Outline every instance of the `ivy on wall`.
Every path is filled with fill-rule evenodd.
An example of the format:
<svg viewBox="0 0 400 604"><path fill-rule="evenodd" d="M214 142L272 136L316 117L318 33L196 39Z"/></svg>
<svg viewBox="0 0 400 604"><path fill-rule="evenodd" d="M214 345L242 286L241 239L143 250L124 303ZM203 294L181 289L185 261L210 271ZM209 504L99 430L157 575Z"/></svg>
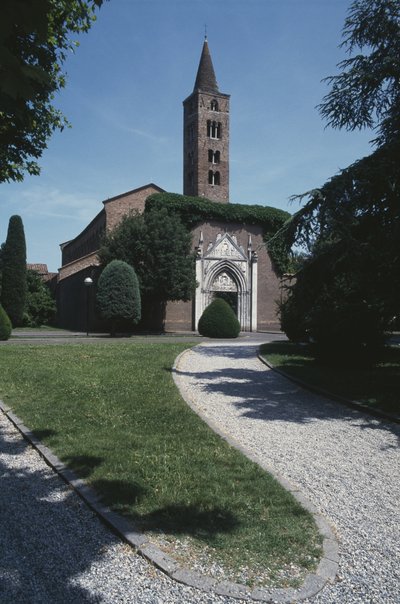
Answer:
<svg viewBox="0 0 400 604"><path fill-rule="evenodd" d="M266 206L238 204L227 204L217 203L201 197L186 196L174 193L158 193L148 197L146 201L145 212L167 206L169 211L177 213L187 228L191 229L201 222L210 221L232 222L247 225L256 225L262 228L265 243L276 273L280 276L287 271L289 263L289 250L279 232L287 221L292 217L289 213L279 209Z"/></svg>

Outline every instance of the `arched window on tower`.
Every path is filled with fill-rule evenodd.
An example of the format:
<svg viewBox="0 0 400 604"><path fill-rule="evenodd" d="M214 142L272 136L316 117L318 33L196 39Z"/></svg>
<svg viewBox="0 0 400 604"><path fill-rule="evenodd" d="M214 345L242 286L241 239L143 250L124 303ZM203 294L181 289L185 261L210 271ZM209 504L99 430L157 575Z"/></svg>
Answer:
<svg viewBox="0 0 400 604"><path fill-rule="evenodd" d="M219 164L220 162L220 151L215 151L211 149L209 149L208 152L208 159L209 163L215 164Z"/></svg>
<svg viewBox="0 0 400 604"><path fill-rule="evenodd" d="M208 184L213 185L220 185L220 173L218 172L214 172L211 170L209 170L208 175Z"/></svg>
<svg viewBox="0 0 400 604"><path fill-rule="evenodd" d="M210 107L212 111L217 111L219 110L218 103L214 98L211 102Z"/></svg>
<svg viewBox="0 0 400 604"><path fill-rule="evenodd" d="M207 123L207 135L209 138L216 139L220 139L221 137L221 123L219 122L208 120Z"/></svg>

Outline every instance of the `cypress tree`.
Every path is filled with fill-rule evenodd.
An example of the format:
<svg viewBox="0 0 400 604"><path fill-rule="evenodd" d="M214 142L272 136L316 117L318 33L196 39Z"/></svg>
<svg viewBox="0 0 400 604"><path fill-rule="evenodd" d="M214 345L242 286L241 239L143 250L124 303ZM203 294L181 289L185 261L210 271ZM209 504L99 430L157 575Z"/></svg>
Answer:
<svg viewBox="0 0 400 604"><path fill-rule="evenodd" d="M11 334L12 328L11 322L0 303L0 340L8 340Z"/></svg>
<svg viewBox="0 0 400 604"><path fill-rule="evenodd" d="M14 327L21 325L25 307L27 287L26 266L26 245L23 224L20 216L16 215L10 217L7 236L2 255L2 277L1 302Z"/></svg>

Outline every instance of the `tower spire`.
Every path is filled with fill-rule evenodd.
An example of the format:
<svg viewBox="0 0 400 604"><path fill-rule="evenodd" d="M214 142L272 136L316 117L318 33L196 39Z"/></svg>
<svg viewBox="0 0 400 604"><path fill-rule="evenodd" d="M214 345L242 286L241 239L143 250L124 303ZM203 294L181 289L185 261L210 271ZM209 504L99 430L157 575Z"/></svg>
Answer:
<svg viewBox="0 0 400 604"><path fill-rule="evenodd" d="M229 95L219 92L207 40L206 34L204 40L193 93L183 101L184 109L184 180L183 189L184 195L202 197L224 203L229 202Z"/></svg>
<svg viewBox="0 0 400 604"><path fill-rule="evenodd" d="M205 32L205 37L195 83L193 92L197 91L214 92L219 92L218 86L212 61L208 45L207 32Z"/></svg>

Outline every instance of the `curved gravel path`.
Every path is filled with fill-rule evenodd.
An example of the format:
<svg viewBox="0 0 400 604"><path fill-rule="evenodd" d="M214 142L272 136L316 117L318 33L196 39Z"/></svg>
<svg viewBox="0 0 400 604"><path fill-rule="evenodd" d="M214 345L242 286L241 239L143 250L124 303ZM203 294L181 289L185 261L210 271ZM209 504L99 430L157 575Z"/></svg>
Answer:
<svg viewBox="0 0 400 604"><path fill-rule="evenodd" d="M259 459L299 488L329 521L340 543L339 575L334 585L328 585L312 600L313 604L400 604L400 426L381 421L305 391L269 369L257 359L258 346L250 342L236 341L227 343L207 343L186 352L180 357L176 372L176 381L183 395L200 413Z"/></svg>

